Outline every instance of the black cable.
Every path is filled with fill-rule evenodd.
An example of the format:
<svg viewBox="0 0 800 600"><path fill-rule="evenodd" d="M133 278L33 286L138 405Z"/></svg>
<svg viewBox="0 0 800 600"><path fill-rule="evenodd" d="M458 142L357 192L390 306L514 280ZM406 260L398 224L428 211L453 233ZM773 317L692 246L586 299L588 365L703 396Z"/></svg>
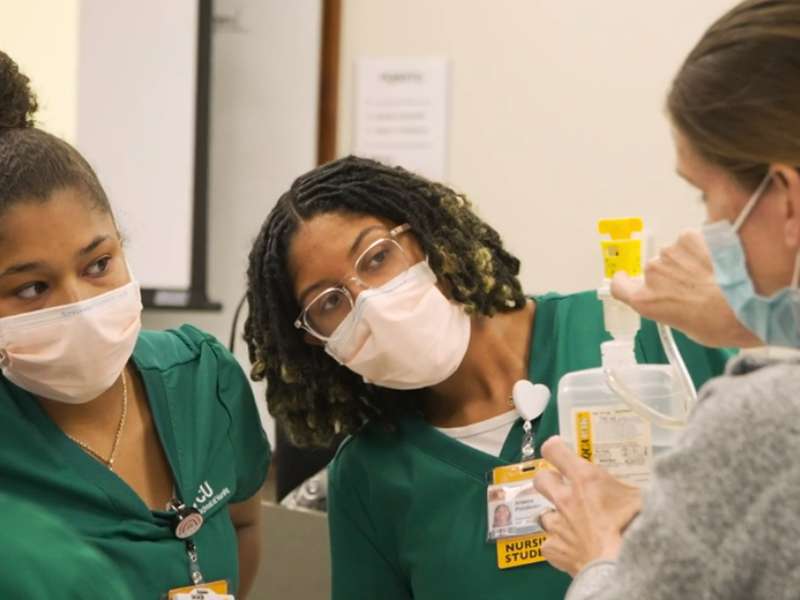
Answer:
<svg viewBox="0 0 800 600"><path fill-rule="evenodd" d="M234 354L235 343L239 317L242 309L247 299L247 294L244 294L238 304L235 311L233 318L228 347L230 352Z"/></svg>

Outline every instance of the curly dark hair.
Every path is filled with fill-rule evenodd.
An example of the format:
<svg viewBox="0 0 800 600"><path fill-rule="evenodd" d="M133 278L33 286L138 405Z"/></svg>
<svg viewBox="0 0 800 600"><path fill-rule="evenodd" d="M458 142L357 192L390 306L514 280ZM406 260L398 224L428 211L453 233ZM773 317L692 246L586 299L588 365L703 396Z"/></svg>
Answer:
<svg viewBox="0 0 800 600"><path fill-rule="evenodd" d="M299 311L287 265L289 244L299 224L320 214L333 212L375 216L398 224L409 223L439 280L443 281L450 296L473 314L491 315L523 307L526 301L518 279L520 261L505 250L497 232L475 215L467 198L444 185L426 180L401 168L393 168L371 160L351 156L326 164L299 177L279 200L264 223L249 256L247 300L250 308L243 335L247 343L254 381L267 379L266 399L271 414L283 425L291 441L298 446L328 446L335 435L355 432L368 421L382 421L389 425L401 414L417 406L412 393L395 391L366 384L360 377L328 356L323 348L305 343L304 334L292 325Z"/></svg>
<svg viewBox="0 0 800 600"><path fill-rule="evenodd" d="M6 54L0 51L0 214L17 201L47 200L55 190L71 187L77 187L86 193L89 200L97 207L110 214L111 210L105 193L93 169L77 150L66 142L34 126L34 116L38 107L36 98L30 87L29 78L20 72L16 63Z"/></svg>

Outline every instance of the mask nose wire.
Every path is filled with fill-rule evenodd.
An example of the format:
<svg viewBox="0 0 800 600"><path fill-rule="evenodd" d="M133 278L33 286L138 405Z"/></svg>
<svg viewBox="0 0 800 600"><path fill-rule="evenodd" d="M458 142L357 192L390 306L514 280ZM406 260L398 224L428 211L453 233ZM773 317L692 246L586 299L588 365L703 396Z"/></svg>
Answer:
<svg viewBox="0 0 800 600"><path fill-rule="evenodd" d="M750 198L735 221L732 226L734 232L738 232L756 205L763 195L767 187L772 180L772 173L767 173L767 174Z"/></svg>

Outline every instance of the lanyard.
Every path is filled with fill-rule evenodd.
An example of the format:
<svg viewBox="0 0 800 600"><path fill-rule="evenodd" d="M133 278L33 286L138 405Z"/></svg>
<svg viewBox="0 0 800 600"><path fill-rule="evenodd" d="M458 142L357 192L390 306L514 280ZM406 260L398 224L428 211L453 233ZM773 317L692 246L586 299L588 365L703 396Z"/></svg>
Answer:
<svg viewBox="0 0 800 600"><path fill-rule="evenodd" d="M193 585L199 585L205 582L199 567L199 563L197 550L192 538L188 538L186 541L186 549L189 560L190 571L190 575Z"/></svg>
<svg viewBox="0 0 800 600"><path fill-rule="evenodd" d="M183 503L177 498L174 498L170 501L169 508L174 511L174 515L172 519L172 530L175 537L185 541L186 547L186 551L189 561L190 573L191 581L196 585L203 583L204 579L199 567L199 561L197 549L193 537L201 528L203 524L203 517L199 510L192 506L188 506Z"/></svg>

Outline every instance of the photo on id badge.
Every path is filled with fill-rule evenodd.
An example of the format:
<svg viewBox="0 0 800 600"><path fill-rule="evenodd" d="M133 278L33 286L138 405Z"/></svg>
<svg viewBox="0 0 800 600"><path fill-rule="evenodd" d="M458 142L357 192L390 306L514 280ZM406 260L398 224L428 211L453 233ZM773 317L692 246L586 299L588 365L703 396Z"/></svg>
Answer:
<svg viewBox="0 0 800 600"><path fill-rule="evenodd" d="M539 514L553 506L535 490L532 479L517 482L491 485L487 488L487 502L488 540L495 540L541 532L541 528L538 521Z"/></svg>

